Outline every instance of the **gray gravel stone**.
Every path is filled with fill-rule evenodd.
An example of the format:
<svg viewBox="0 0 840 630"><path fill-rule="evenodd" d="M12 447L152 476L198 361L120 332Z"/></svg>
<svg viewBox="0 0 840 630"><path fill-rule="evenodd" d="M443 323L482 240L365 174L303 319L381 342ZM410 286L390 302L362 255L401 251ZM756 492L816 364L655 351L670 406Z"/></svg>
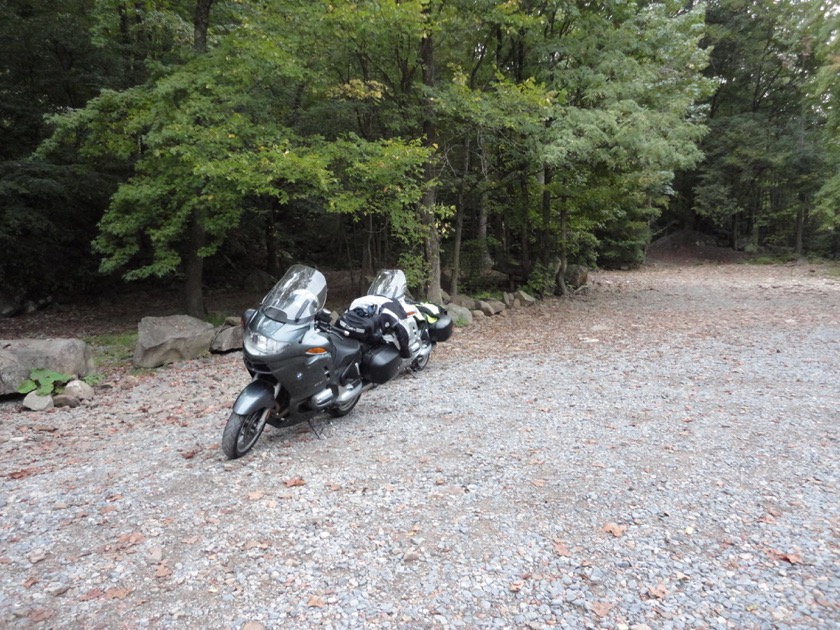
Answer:
<svg viewBox="0 0 840 630"><path fill-rule="evenodd" d="M230 405L248 379L239 355L220 355L145 374L97 394L96 405L48 412L53 433L36 430L42 417L0 401L0 447L5 470L0 486L0 627L56 627L240 628L250 621L271 628L678 628L834 628L840 625L837 550L840 370L840 281L808 266L754 267L704 266L591 274L589 295L549 300L459 329L449 342L437 346L428 369L368 392L350 416L316 420L321 440L304 426L282 431L267 429L253 452L241 460L225 462L218 446Z"/></svg>

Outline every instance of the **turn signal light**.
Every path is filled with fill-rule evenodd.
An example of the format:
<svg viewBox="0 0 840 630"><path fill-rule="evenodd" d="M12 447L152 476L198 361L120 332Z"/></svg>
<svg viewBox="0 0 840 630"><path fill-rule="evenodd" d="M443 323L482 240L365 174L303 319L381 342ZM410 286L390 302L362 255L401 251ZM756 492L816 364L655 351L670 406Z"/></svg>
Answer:
<svg viewBox="0 0 840 630"><path fill-rule="evenodd" d="M307 355L318 355L325 354L329 351L325 348L321 347L313 347L315 348L308 349L306 352Z"/></svg>

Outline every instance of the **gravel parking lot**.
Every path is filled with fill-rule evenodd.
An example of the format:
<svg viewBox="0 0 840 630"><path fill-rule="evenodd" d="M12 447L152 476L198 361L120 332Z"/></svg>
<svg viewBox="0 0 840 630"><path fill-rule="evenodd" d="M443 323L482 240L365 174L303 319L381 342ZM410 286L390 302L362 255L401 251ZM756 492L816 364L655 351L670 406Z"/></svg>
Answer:
<svg viewBox="0 0 840 630"><path fill-rule="evenodd" d="M350 416L316 422L321 440L305 426L282 431L268 428L253 452L241 460L226 461L218 445L230 405L248 378L238 354L209 357L138 375L118 374L90 405L42 413L22 412L17 401L0 401L0 626L8 628L493 628L716 629L837 628L840 624L840 443L840 280L828 267L809 265L658 264L637 271L593 273L586 293L479 321L437 348L427 369L368 392Z"/></svg>

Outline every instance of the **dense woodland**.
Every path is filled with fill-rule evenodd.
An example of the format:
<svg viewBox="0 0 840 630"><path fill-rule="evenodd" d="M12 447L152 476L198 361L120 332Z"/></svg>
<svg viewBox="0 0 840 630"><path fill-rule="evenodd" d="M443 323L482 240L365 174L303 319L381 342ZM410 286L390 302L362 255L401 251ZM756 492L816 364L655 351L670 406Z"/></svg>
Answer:
<svg viewBox="0 0 840 630"><path fill-rule="evenodd" d="M291 261L370 272L387 265L405 268L418 292L438 300L442 285L454 293L479 290L487 269L515 272L536 293L565 293L564 271L569 264L606 267L641 263L651 240L682 228L700 231L733 248L784 256L838 256L840 204L840 11L833 0L588 1L584 0L0 0L0 288L15 295L80 294L129 281L184 282L185 312L201 315L205 289L259 269L278 277Z"/></svg>

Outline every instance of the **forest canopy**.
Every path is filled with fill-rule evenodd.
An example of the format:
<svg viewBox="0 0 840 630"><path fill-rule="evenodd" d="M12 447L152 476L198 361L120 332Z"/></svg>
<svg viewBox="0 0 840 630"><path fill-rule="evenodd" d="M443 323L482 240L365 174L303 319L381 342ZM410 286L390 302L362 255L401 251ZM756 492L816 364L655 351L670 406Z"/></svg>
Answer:
<svg viewBox="0 0 840 630"><path fill-rule="evenodd" d="M277 277L288 263L300 261L370 273L383 266L401 266L418 289L437 300L444 285L451 292L478 290L487 269L512 270L535 291L565 293L564 270L571 264L607 266L640 264L652 239L678 229L701 230L729 247L785 255L837 256L840 165L838 10L834 3L814 0L759 3L745 0L675 1L383 0L379 1L229 0L6 0L0 3L0 244L6 253L0 264L2 287L17 294L84 291L100 283L157 278L184 283L185 311L201 314L205 286L257 268Z"/></svg>

